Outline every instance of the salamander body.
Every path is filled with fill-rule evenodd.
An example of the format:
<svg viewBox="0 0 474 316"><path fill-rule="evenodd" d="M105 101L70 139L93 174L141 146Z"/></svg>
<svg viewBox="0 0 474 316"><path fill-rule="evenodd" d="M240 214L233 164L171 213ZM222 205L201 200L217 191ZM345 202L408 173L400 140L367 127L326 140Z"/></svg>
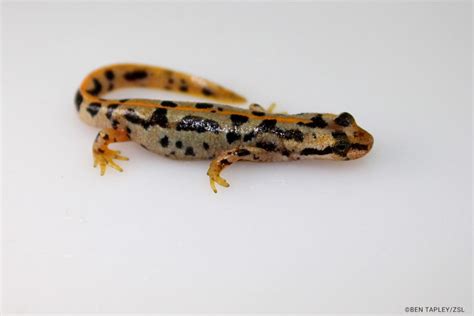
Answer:
<svg viewBox="0 0 474 316"><path fill-rule="evenodd" d="M313 159L350 160L360 158L369 152L373 144L373 137L366 131L357 125L351 114L345 112L338 115L325 113L278 114L252 103L247 110L222 103L245 103L245 98L215 83L192 75L163 68L136 64L116 64L97 69L85 78L75 96L75 105L81 119L86 123L102 129L97 136L93 145L94 166L99 165L102 176L108 166L123 171L113 160L128 160L120 152L109 149L108 145L115 142L134 141L148 150L173 159L212 159L208 172L212 189L216 192L215 182L227 188L228 184L220 175L221 170L233 163L241 160L263 162ZM185 93L214 100L214 102L187 102L164 100L132 99L113 100L101 98L104 94L112 90L126 87L143 87L156 88Z"/></svg>

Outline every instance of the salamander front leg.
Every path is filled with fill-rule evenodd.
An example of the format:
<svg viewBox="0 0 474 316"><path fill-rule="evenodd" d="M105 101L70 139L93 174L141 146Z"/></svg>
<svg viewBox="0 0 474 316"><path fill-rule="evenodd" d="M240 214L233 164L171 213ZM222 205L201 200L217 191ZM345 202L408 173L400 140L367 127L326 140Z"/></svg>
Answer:
<svg viewBox="0 0 474 316"><path fill-rule="evenodd" d="M207 174L210 179L210 184L213 191L217 194L217 190L215 184L216 183L224 187L229 187L229 183L224 179L220 175L223 169L238 161L242 160L251 161L263 161L267 160L266 158L267 152L263 149L252 147L239 147L222 153L212 160Z"/></svg>
<svg viewBox="0 0 474 316"><path fill-rule="evenodd" d="M94 168L99 164L101 176L105 174L106 167L109 166L121 172L124 170L112 160L114 159L121 160L128 160L128 158L120 155L120 151L112 150L108 148L109 144L117 142L125 142L130 140L127 131L119 129L104 129L99 132L93 144L93 148Z"/></svg>

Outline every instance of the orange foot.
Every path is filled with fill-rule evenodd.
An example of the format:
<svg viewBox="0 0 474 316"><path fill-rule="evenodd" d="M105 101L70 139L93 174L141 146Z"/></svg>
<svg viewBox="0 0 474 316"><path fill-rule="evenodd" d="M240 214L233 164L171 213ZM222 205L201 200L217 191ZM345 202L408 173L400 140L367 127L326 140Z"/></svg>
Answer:
<svg viewBox="0 0 474 316"><path fill-rule="evenodd" d="M112 160L114 159L126 161L128 158L120 155L120 151L117 151L106 148L99 148L93 150L94 164L94 169L99 164L101 176L105 175L106 167L109 166L121 172L124 170Z"/></svg>
<svg viewBox="0 0 474 316"><path fill-rule="evenodd" d="M228 182L224 179L217 173L208 173L208 174L210 178L210 183L211 189L215 192L213 193L217 193L217 189L215 183L216 183L224 187L228 187L230 186Z"/></svg>

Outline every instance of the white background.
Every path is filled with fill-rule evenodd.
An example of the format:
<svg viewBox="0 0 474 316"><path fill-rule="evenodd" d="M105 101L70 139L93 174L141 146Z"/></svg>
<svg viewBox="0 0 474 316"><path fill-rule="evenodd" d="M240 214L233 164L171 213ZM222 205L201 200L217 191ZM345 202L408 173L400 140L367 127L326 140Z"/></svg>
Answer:
<svg viewBox="0 0 474 316"><path fill-rule="evenodd" d="M195 3L11 4L3 4L3 186L3 288L4 312L402 312L406 306L459 306L471 311L471 60L471 3L467 2L303 3ZM91 144L98 130L82 123L77 117L72 98L83 77L97 66L124 61L159 65L203 76L236 90L253 102L267 104L276 101L279 110L291 112L352 112L359 124L374 135L375 145L368 157L352 162L313 161L266 164L238 163L223 173L232 186L214 195L207 182L208 161L184 162L157 156L132 143L114 145L132 160L122 163L124 174L109 170L104 178L92 167ZM190 98L153 91L119 91L113 97Z"/></svg>

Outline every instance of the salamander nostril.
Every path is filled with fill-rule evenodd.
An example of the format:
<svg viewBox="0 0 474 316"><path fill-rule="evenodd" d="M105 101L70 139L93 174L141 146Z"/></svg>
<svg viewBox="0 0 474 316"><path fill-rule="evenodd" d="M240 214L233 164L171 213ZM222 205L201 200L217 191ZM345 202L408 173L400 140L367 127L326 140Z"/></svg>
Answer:
<svg viewBox="0 0 474 316"><path fill-rule="evenodd" d="M368 134L363 131L357 131L353 133L354 137L360 139L362 139L366 137L367 135Z"/></svg>

